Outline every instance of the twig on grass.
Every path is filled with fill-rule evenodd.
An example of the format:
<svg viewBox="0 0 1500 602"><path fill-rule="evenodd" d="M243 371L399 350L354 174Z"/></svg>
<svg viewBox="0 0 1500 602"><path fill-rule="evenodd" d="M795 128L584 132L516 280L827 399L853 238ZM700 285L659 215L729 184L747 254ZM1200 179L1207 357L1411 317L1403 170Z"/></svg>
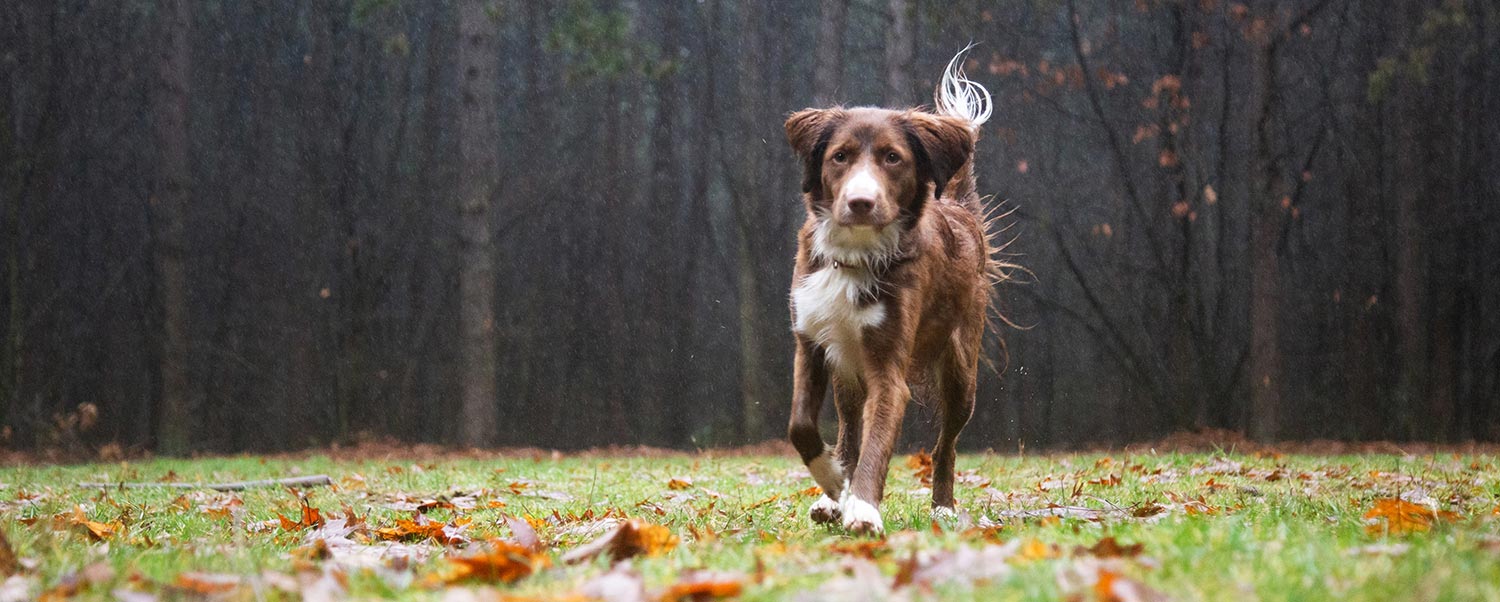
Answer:
<svg viewBox="0 0 1500 602"><path fill-rule="evenodd" d="M189 489L210 489L220 491L236 491L254 488L282 486L290 487L323 486L334 484L328 475L310 475L310 476L218 483L154 482L128 483L124 482L116 483L87 482L77 483L79 488L112 488L135 489L162 488Z"/></svg>

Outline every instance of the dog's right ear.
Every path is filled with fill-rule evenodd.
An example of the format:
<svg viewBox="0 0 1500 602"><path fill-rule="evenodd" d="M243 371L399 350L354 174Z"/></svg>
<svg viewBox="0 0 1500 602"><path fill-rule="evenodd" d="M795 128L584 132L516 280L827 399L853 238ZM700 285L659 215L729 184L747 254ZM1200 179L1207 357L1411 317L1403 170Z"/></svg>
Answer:
<svg viewBox="0 0 1500 602"><path fill-rule="evenodd" d="M785 131L790 145L804 164L804 174L802 189L804 193L814 192L821 184L822 156L835 127L843 118L844 112L839 109L804 109L791 115L785 123Z"/></svg>

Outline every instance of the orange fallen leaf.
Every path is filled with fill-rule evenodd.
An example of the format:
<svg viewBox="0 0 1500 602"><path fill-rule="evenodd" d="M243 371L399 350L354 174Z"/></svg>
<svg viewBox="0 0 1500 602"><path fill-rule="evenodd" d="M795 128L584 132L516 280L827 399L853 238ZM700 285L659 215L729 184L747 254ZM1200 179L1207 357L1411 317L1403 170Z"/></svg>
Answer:
<svg viewBox="0 0 1500 602"><path fill-rule="evenodd" d="M690 478L682 477L674 477L669 480L667 484L669 489L674 490L684 490L689 488L692 486L692 482Z"/></svg>
<svg viewBox="0 0 1500 602"><path fill-rule="evenodd" d="M698 601L739 596L743 590L742 579L736 576L704 571L694 571L689 573L676 583L667 588L657 599L663 602Z"/></svg>
<svg viewBox="0 0 1500 602"><path fill-rule="evenodd" d="M1058 552L1054 546L1051 546L1034 539L1029 539L1022 543L1016 555L1023 560L1039 560L1055 558L1058 556Z"/></svg>
<svg viewBox="0 0 1500 602"><path fill-rule="evenodd" d="M631 519L622 522L613 530L591 542L577 548L562 557L562 561L567 564L573 564L593 558L601 554L606 554L616 561L642 555L655 556L675 548L679 540L668 528L636 519Z"/></svg>
<svg viewBox="0 0 1500 602"><path fill-rule="evenodd" d="M456 519L451 523L430 520L424 515L418 514L415 520L398 519L394 527L375 529L376 536L385 540L416 542L430 539L444 545L453 545L466 541L462 534L463 530L472 520L466 517Z"/></svg>
<svg viewBox="0 0 1500 602"><path fill-rule="evenodd" d="M841 540L830 544L828 549L833 552L846 555L860 557L873 560L878 556L888 552L887 543L883 540Z"/></svg>
<svg viewBox="0 0 1500 602"><path fill-rule="evenodd" d="M920 451L908 457L906 463L906 467L913 470L913 476L919 480L923 486L931 486L933 473L933 461L930 455L924 451Z"/></svg>
<svg viewBox="0 0 1500 602"><path fill-rule="evenodd" d="M1135 557L1143 551L1143 544L1138 543L1126 545L1120 545L1114 537L1104 537L1091 547L1078 546L1075 550L1075 554L1089 554L1101 558Z"/></svg>
<svg viewBox="0 0 1500 602"><path fill-rule="evenodd" d="M205 596L220 594L234 590L240 586L241 580L238 575L196 572L187 572L178 575L173 584L175 588L194 594Z"/></svg>
<svg viewBox="0 0 1500 602"><path fill-rule="evenodd" d="M1427 507L1396 498L1376 499L1373 508L1362 516L1367 521L1366 530L1370 535L1403 535L1408 533L1428 531L1435 520L1456 520L1459 516L1453 512L1435 511Z"/></svg>
<svg viewBox="0 0 1500 602"><path fill-rule="evenodd" d="M488 541L487 548L469 555L448 558L448 569L429 575L422 583L430 587L467 581L496 582L512 583L550 565L549 557L516 544L502 540L495 539Z"/></svg>
<svg viewBox="0 0 1500 602"><path fill-rule="evenodd" d="M774 502L781 498L778 493L753 503L745 507L745 511L753 510Z"/></svg>
<svg viewBox="0 0 1500 602"><path fill-rule="evenodd" d="M325 520L317 508L310 506L306 500L302 499L300 502L300 518L296 522L279 513L277 515L281 528L286 531L296 531L308 528L314 528L324 526Z"/></svg>

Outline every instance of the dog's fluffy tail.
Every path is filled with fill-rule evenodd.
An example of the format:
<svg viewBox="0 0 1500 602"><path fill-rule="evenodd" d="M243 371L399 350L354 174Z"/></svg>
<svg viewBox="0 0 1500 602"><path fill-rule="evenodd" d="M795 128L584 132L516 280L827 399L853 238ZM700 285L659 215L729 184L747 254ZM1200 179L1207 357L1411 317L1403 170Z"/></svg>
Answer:
<svg viewBox="0 0 1500 602"><path fill-rule="evenodd" d="M992 114L993 106L991 96L984 86L966 77L963 70L963 57L975 44L970 44L951 59L945 69L940 82L934 93L935 108L938 114L960 118L969 122L976 133Z"/></svg>
<svg viewBox="0 0 1500 602"><path fill-rule="evenodd" d="M975 46L971 44L953 56L948 64L934 93L935 114L961 119L968 123L975 143L977 143L982 126L992 116L993 106L990 94L984 86L966 77L963 70L964 55ZM984 215L985 211L978 198L973 170L974 161L972 155L969 161L956 173L944 187L950 193L952 198L972 209L978 215Z"/></svg>
<svg viewBox="0 0 1500 602"><path fill-rule="evenodd" d="M998 333L997 322L1016 328L1022 328L1009 319L998 305L995 284L1029 278L1030 271L1013 261L1015 255L1006 250L1016 238L1010 231L1014 225L1014 207L1002 202L988 206L978 194L973 170L974 160L972 154L969 160L950 181L944 189L951 191L951 197L971 210L978 217L985 236L986 256L985 272L990 281L990 307L986 317L986 331ZM983 126L993 114L993 98L984 86L966 77L963 70L963 56L975 46L971 43L950 60L934 93L934 105L936 114L962 119L968 122L976 145ZM988 354L984 354L985 362L998 372L1003 372L1007 357L1003 337L996 336L999 362L994 362Z"/></svg>

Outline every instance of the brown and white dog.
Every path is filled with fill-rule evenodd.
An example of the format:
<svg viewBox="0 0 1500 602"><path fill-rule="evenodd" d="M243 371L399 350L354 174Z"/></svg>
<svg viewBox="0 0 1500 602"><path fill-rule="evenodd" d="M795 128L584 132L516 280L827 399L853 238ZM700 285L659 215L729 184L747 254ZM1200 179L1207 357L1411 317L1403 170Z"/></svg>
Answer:
<svg viewBox="0 0 1500 602"><path fill-rule="evenodd" d="M824 494L809 511L815 522L837 522L850 532L876 534L885 531L879 509L890 460L913 385L936 400L941 427L933 453L933 515L953 513L955 441L973 413L978 362L994 278L998 269L971 167L979 129L991 113L988 91L963 76L960 54L950 62L937 89L934 111L839 107L797 111L784 123L789 142L804 165L803 191L808 219L801 229L790 303L797 346L789 437ZM837 446L829 449L818 430L818 417L830 381L838 415Z"/></svg>

